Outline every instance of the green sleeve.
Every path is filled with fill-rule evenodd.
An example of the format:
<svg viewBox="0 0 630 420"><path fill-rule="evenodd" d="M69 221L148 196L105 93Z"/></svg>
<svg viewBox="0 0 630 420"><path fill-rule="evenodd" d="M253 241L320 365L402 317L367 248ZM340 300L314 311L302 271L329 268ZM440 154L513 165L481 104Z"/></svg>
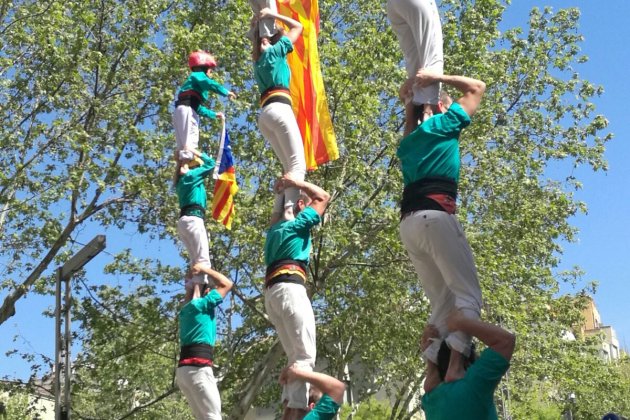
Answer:
<svg viewBox="0 0 630 420"><path fill-rule="evenodd" d="M208 312L212 310L216 307L222 303L223 299L216 289L212 289L207 295L203 297L205 305L205 311Z"/></svg>
<svg viewBox="0 0 630 420"><path fill-rule="evenodd" d="M418 128L419 130L431 133L434 136L441 137L448 140L458 137L462 129L468 126L471 122L470 118L458 102L454 102L445 113L436 115L421 124Z"/></svg>
<svg viewBox="0 0 630 420"><path fill-rule="evenodd" d="M203 105L199 105L196 112L201 116L209 118L214 119L216 118L216 114L214 111Z"/></svg>
<svg viewBox="0 0 630 420"><path fill-rule="evenodd" d="M211 91L215 93L220 94L224 96L227 96L229 92L225 87L211 78L204 74L202 78L201 76L197 81L199 88L203 91Z"/></svg>
<svg viewBox="0 0 630 420"><path fill-rule="evenodd" d="M299 231L309 230L321 222L321 218L317 212L310 206L308 206L298 214L298 215L293 221L293 228Z"/></svg>
<svg viewBox="0 0 630 420"><path fill-rule="evenodd" d="M471 382L474 386L472 387L481 395L492 394L507 371L509 367L509 362L502 355L489 348L482 352L481 356L471 365L466 374L466 380Z"/></svg>
<svg viewBox="0 0 630 420"><path fill-rule="evenodd" d="M200 175L205 177L205 176L215 168L215 160L211 157L205 153L201 153L200 157L204 163L200 166L197 168L193 168L196 169L200 169Z"/></svg>

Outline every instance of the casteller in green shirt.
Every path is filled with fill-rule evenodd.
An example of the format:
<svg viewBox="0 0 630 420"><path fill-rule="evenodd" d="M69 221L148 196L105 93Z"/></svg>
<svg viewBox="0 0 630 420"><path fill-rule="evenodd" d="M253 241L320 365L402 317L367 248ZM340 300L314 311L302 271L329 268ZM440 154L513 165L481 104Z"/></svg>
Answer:
<svg viewBox="0 0 630 420"><path fill-rule="evenodd" d="M275 87L280 87L289 88L291 73L286 58L287 54L293 51L293 45L290 39L286 36L282 36L279 41L262 52L260 58L254 63L254 74L261 94L270 88Z"/></svg>
<svg viewBox="0 0 630 420"><path fill-rule="evenodd" d="M464 378L451 382L443 382L422 397L422 406L427 420L449 420L456 419L479 420L494 420L498 419L496 408L494 402L494 392L509 367L509 361L492 349L489 348L483 351L481 355L467 370Z"/></svg>
<svg viewBox="0 0 630 420"><path fill-rule="evenodd" d="M402 139L397 151L397 155L400 160L403 174L403 179L406 186L418 180L429 177L442 177L451 179L458 183L460 171L459 138L461 130L470 124L471 119L459 103L453 102L446 113L434 115L422 123L411 133Z"/></svg>
<svg viewBox="0 0 630 420"><path fill-rule="evenodd" d="M215 288L202 297L193 299L187 303L181 308L179 317L180 337L180 346L182 347L193 344L206 344L214 347L216 340L216 330L215 309L224 300Z"/></svg>
<svg viewBox="0 0 630 420"><path fill-rule="evenodd" d="M184 174L179 176L176 187L180 210L190 206L200 206L204 211L207 207L207 195L205 187L205 179L215 167L215 162L213 158L202 152L200 156L204 164L189 170ZM191 212L186 212L187 215L199 216L203 218L203 212L197 209L192 209Z"/></svg>
<svg viewBox="0 0 630 420"><path fill-rule="evenodd" d="M229 92L225 87L211 78L203 71L192 71L179 90L179 92L183 92L191 90L196 92L200 95L204 102L208 102L209 92L211 91L215 93L220 94L223 96L228 96ZM214 119L217 113L203 105L199 105L196 111L199 115Z"/></svg>
<svg viewBox="0 0 630 420"><path fill-rule="evenodd" d="M330 420L334 419L338 411L339 411L340 405L336 402L327 394L323 394L322 396L315 406L302 420Z"/></svg>
<svg viewBox="0 0 630 420"><path fill-rule="evenodd" d="M265 253L265 261L267 268L276 261L288 259L295 260L308 263L311 249L311 236L310 229L320 223L321 219L320 215L311 207L307 206L292 220L281 220L275 224L268 230L264 249Z"/></svg>

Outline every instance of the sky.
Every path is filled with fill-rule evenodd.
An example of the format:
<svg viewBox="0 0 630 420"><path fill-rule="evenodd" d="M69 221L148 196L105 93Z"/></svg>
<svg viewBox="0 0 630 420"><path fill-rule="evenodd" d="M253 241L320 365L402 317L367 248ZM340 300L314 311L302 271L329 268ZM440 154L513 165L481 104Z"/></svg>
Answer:
<svg viewBox="0 0 630 420"><path fill-rule="evenodd" d="M589 213L572 218L571 223L579 229L577 244L563 244L564 251L560 269L568 269L578 265L586 273L580 285L593 280L599 282L594 299L604 325L613 326L622 347L630 351L630 319L629 315L630 273L625 265L630 259L630 225L624 221L630 213L630 198L625 188L630 178L630 167L625 160L630 154L628 119L624 109L630 89L624 75L630 65L630 49L627 44L630 39L630 26L626 20L630 12L630 2L626 0L601 1L585 0L514 0L503 18L508 27L523 22L532 7L552 6L556 10L569 7L577 7L581 10L580 31L585 39L581 45L582 53L589 57L589 62L575 67L581 77L593 83L604 87L604 95L593 100L597 108L597 113L604 115L609 121L608 131L614 134L613 140L607 143L605 155L609 165L608 171L595 173L587 168L579 168L574 175L583 182L583 189L576 193L576 198L587 203ZM564 288L565 292L576 291Z"/></svg>
<svg viewBox="0 0 630 420"><path fill-rule="evenodd" d="M577 287L595 279L600 284L594 297L604 325L610 325L616 330L621 346L630 349L630 319L628 312L630 293L630 275L624 264L630 259L630 224L623 222L630 211L630 199L624 189L630 177L630 168L624 160L630 153L630 145L626 140L630 132L625 123L627 119L623 107L629 88L624 75L630 67L630 48L626 45L630 39L630 25L626 22L630 12L630 0L599 1L593 0L514 0L504 15L504 28L525 25L532 6L552 6L555 10L568 7L579 7L582 12L580 31L586 39L581 45L582 53L591 58L588 62L576 67L581 77L604 87L605 93L594 101L598 113L603 114L610 122L608 130L616 136L608 143L605 155L609 164L609 171L596 173L586 168L578 169L575 174L583 183L583 189L576 193L577 198L588 204L588 214L575 216L570 222L579 229L578 243L563 244L564 252L559 270L580 266L586 274ZM0 326L0 378L7 376L14 378L27 379L29 375L29 363L19 358L5 356L6 350L17 347L25 351L42 353L50 358L54 358L54 320L42 315L42 310L53 307L54 297L30 294L16 303L16 315ZM137 234L126 234L109 240L106 250L89 263L90 272L102 272L102 267L110 261L112 256L133 242L133 253L139 257L154 255L172 255L177 252L172 243L148 243ZM92 232L87 230L81 237L86 243L96 234L109 232ZM566 286L562 292L576 292Z"/></svg>

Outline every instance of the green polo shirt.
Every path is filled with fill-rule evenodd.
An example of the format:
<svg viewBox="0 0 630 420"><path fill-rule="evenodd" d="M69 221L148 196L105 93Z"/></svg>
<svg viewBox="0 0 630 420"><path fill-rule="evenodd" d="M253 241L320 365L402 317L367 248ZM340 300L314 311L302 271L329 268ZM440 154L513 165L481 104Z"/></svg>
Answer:
<svg viewBox="0 0 630 420"><path fill-rule="evenodd" d="M483 351L479 359L474 362L466 372L464 378L453 382L443 382L422 397L422 405L427 420L447 420L458 419L481 420L494 420L498 419L493 397L496 389L502 377L507 371L509 367L509 361L493 350L489 348Z"/></svg>
<svg viewBox="0 0 630 420"><path fill-rule="evenodd" d="M459 103L454 102L444 114L437 114L425 121L411 133L402 139L397 151L397 155L400 160L403 174L403 178L405 186L422 178L439 176L459 181L460 168L459 137L461 130L469 125L471 120Z"/></svg>
<svg viewBox="0 0 630 420"><path fill-rule="evenodd" d="M292 220L282 220L274 225L268 230L264 249L265 253L265 262L268 267L276 261L287 259L291 259L308 263L311 249L311 240L310 229L320 223L321 219L319 215L312 207L308 206L303 210Z"/></svg>
<svg viewBox="0 0 630 420"><path fill-rule="evenodd" d="M207 207L207 195L205 187L205 177L212 172L215 166L215 162L213 158L204 153L199 157L203 160L203 164L197 167L190 169L186 174L180 175L179 179L176 185L176 191L178 198L180 209L192 205L196 205L200 206L205 210ZM203 213L193 215L194 211L189 215L203 217Z"/></svg>
<svg viewBox="0 0 630 420"><path fill-rule="evenodd" d="M216 331L215 308L222 303L223 299L216 289L212 289L206 296L194 299L187 303L181 308L179 316L180 346L184 346L194 344L206 344L214 346L216 341Z"/></svg>
<svg viewBox="0 0 630 420"><path fill-rule="evenodd" d="M203 71L199 71L195 72L191 72L187 79L180 88L180 93L189 90L193 90L200 94L200 95L205 103L208 99L210 91L225 96L227 96L229 92L225 87L211 78ZM200 115L211 118L216 118L216 113L203 105L200 105L196 112Z"/></svg>
<svg viewBox="0 0 630 420"><path fill-rule="evenodd" d="M323 395L312 410L302 419L304 420L330 420L334 419L340 407L329 395L323 393Z"/></svg>
<svg viewBox="0 0 630 420"><path fill-rule="evenodd" d="M254 74L261 94L271 87L284 87L288 89L290 81L291 75L290 69L286 59L287 54L293 51L293 45L289 37L283 36L277 43L267 48L261 55L254 65Z"/></svg>

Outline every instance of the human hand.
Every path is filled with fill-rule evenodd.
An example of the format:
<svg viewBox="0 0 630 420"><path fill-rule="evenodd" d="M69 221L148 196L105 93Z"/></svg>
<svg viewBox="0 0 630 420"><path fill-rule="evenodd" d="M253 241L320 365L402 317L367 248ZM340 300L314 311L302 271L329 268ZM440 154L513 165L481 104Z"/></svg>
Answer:
<svg viewBox="0 0 630 420"><path fill-rule="evenodd" d="M423 352L429 347L433 339L439 338L439 331L435 326L431 324L427 324L424 329L421 339L420 347Z"/></svg>
<svg viewBox="0 0 630 420"><path fill-rule="evenodd" d="M259 16L260 19L273 15L273 11L269 8L264 8L260 11Z"/></svg>
<svg viewBox="0 0 630 420"><path fill-rule="evenodd" d="M446 321L447 327L449 331L456 331L460 329L459 325L461 320L465 318L463 314L457 309L453 309L449 314L447 317Z"/></svg>
<svg viewBox="0 0 630 420"><path fill-rule="evenodd" d="M415 80L414 84L420 87L425 87L430 85L439 81L440 74L436 72L427 69L421 68L416 74Z"/></svg>
<svg viewBox="0 0 630 420"><path fill-rule="evenodd" d="M217 112L216 114L216 118L219 119L224 120L225 117L223 113L221 112Z"/></svg>
<svg viewBox="0 0 630 420"><path fill-rule="evenodd" d="M286 367L282 370L280 375L279 378L279 382L281 385L285 385L292 382L297 379L297 371L298 367L295 363L291 365Z"/></svg>
<svg viewBox="0 0 630 420"><path fill-rule="evenodd" d="M201 263L197 263L192 266L190 270L191 275L197 275L201 273L202 272L203 264Z"/></svg>
<svg viewBox="0 0 630 420"><path fill-rule="evenodd" d="M280 193L286 189L287 188L292 187L296 187L297 185L297 180L294 179L290 174L286 173L281 177L277 179L275 184L274 186L274 190L276 193Z"/></svg>
<svg viewBox="0 0 630 420"><path fill-rule="evenodd" d="M229 91L228 94L228 99L230 100L234 100L238 97L237 96L233 91Z"/></svg>

